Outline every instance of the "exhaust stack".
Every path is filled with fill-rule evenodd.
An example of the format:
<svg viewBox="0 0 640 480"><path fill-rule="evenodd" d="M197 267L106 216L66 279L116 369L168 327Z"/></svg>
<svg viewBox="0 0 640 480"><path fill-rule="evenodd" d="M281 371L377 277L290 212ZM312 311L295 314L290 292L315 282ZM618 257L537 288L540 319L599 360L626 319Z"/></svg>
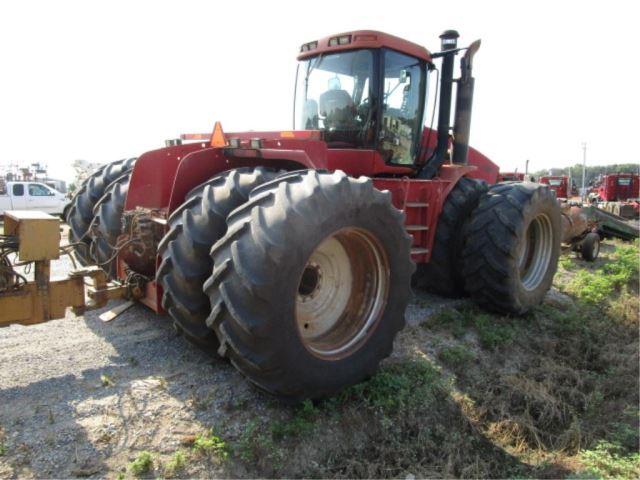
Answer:
<svg viewBox="0 0 640 480"><path fill-rule="evenodd" d="M440 82L440 94L438 115L437 144L433 153L418 174L418 178L433 178L437 173L441 165L445 164L451 130L450 122L452 101L452 87L454 82L458 82L456 97L453 150L451 159L454 164L467 164L474 81L472 74L472 68L473 58L480 46L480 40L476 40L466 49L466 53L461 60L461 77L454 80L453 75L455 55L461 50L457 46L458 32L454 30L447 30L440 35L442 52L432 54L432 58L442 58L442 62Z"/></svg>
<svg viewBox="0 0 640 480"><path fill-rule="evenodd" d="M468 157L469 141L471 117L473 101L474 85L475 80L472 75L473 57L480 47L481 41L476 39L468 48L461 60L461 76L457 81L457 88L455 118L454 129L454 140L452 160L453 163L466 165Z"/></svg>

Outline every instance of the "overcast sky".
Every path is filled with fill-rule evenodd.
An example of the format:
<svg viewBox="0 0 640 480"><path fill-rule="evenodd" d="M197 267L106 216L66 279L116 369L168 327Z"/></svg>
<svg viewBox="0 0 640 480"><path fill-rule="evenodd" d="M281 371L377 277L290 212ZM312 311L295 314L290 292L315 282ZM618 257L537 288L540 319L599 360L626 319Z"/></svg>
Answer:
<svg viewBox="0 0 640 480"><path fill-rule="evenodd" d="M73 159L104 162L141 154L184 132L210 131L215 120L221 120L225 131L291 128L296 55L300 44L334 33L358 29L378 29L421 44L437 52L440 32L451 27L461 32L461 45L481 37L482 46L475 60L476 91L470 143L494 160L503 170L524 169L525 159L530 158L532 170L570 165L582 160L581 141L588 142L588 164L638 162L640 87L638 1L508 1L384 1L259 2L133 1L3 1L0 5L0 164L43 162L53 175L70 179Z"/></svg>

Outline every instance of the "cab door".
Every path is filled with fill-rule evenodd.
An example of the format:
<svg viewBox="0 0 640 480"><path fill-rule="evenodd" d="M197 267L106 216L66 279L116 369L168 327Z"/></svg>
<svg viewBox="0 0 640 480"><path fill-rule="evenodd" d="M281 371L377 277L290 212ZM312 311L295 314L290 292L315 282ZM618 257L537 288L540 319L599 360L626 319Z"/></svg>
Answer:
<svg viewBox="0 0 640 480"><path fill-rule="evenodd" d="M11 185L10 197L11 195L11 205L10 209L19 210L24 210L28 208L26 192L25 185L24 183L15 183Z"/></svg>
<svg viewBox="0 0 640 480"><path fill-rule="evenodd" d="M29 183L27 190L27 204L29 210L39 210L48 213L53 213L57 211L58 204L58 200L56 196L48 187L43 184L37 183Z"/></svg>

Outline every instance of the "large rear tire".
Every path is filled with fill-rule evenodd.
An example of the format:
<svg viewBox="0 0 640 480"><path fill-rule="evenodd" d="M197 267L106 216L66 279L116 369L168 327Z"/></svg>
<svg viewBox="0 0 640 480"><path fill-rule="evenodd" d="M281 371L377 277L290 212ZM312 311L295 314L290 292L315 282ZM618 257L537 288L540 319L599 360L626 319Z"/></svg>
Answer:
<svg viewBox="0 0 640 480"><path fill-rule="evenodd" d="M557 268L561 237L561 217L560 208L553 192L546 185L527 183L495 184L482 199L466 229L467 236L463 253L463 270L466 288L474 300L486 308L504 314L523 314L541 302L550 287Z"/></svg>
<svg viewBox="0 0 640 480"><path fill-rule="evenodd" d="M94 231L91 235L92 239L90 247L90 254L94 261L99 264L111 279L116 278L116 259L115 259L117 239L122 233L122 216L129 186L130 173L126 173L111 184L94 208Z"/></svg>
<svg viewBox="0 0 640 480"><path fill-rule="evenodd" d="M91 240L88 231L94 218L94 208L96 204L104 194L111 183L115 180L133 169L136 158L129 158L110 163L100 168L85 180L72 199L71 205L65 218L66 222L69 226L69 243L79 243L80 245L74 248L74 257L83 265L89 265L92 261L89 251Z"/></svg>
<svg viewBox="0 0 640 480"><path fill-rule="evenodd" d="M444 204L438 221L431 258L427 264L419 264L414 277L416 286L444 296L457 297L464 295L464 277L462 273L462 252L464 244L464 237L463 232L465 224L470 220L472 211L477 207L481 197L489 190L486 182L465 177L462 177L449 194Z"/></svg>
<svg viewBox="0 0 640 480"><path fill-rule="evenodd" d="M410 239L404 228L404 215L392 205L389 193L376 190L369 178L352 179L342 172L326 173L306 171L291 174L262 186L253 192L249 201L229 216L227 234L211 248L215 268L204 289L211 302L211 312L206 324L215 331L220 341L220 353L225 356L251 381L262 389L293 401L328 396L373 374L381 360L391 354L394 337L405 324L404 315L410 295L410 283L414 265L410 258Z"/></svg>
<svg viewBox="0 0 640 480"><path fill-rule="evenodd" d="M211 274L214 265L210 253L212 245L223 236L227 229L226 218L231 211L246 202L251 191L261 184L272 179L277 175L276 171L259 167L257 168L242 168L226 172L200 185L187 194L186 200L169 218L169 230L159 245L159 254L162 259L156 277L163 290L162 305L173 319L177 329L185 334L187 338L208 351L215 353L218 347L218 341L213 331L207 328L205 321L210 312L209 298L201 291L205 281Z"/></svg>

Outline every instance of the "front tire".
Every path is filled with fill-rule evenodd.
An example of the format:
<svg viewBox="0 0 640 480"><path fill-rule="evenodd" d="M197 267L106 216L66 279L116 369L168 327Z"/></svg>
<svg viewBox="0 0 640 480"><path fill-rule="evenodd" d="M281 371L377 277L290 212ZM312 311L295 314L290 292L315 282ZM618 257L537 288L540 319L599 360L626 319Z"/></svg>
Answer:
<svg viewBox="0 0 640 480"><path fill-rule="evenodd" d="M405 322L404 315L410 294L410 280L415 266L410 259L410 238L404 230L403 214L392 206L389 193L376 190L369 178L353 179L341 172L327 173L307 171L292 174L262 186L253 193L249 202L233 212L228 218L229 232L213 246L214 271L204 286L211 303L211 313L206 324L215 331L221 343L220 350L251 381L262 389L293 401L328 396L373 374L381 360L391 353L394 338Z"/></svg>
<svg viewBox="0 0 640 480"><path fill-rule="evenodd" d="M495 184L481 200L466 230L466 243L463 252L463 270L466 288L476 302L488 309L504 314L523 314L541 302L550 287L557 268L561 237L561 217L560 208L553 192L545 185L527 183Z"/></svg>

